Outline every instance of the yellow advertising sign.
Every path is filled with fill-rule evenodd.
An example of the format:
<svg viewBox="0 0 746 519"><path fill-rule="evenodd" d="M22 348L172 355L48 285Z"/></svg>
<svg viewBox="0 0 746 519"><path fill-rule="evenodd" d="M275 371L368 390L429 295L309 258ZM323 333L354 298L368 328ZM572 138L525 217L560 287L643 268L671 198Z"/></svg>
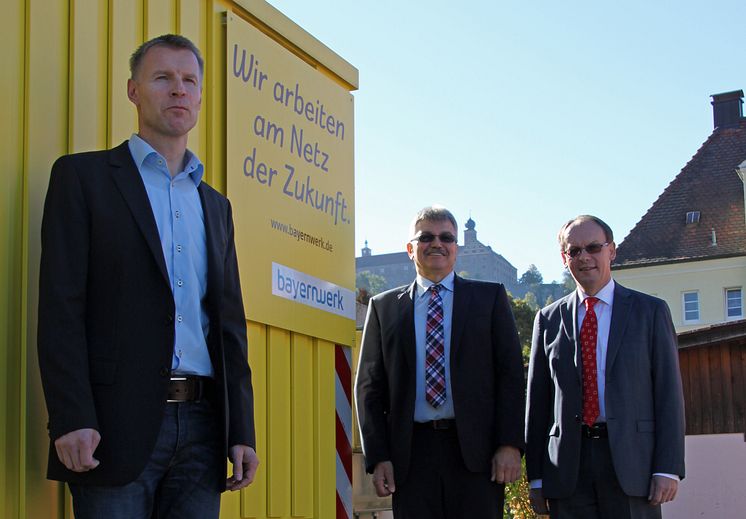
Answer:
<svg viewBox="0 0 746 519"><path fill-rule="evenodd" d="M354 189L353 128L354 100L349 92L245 21L229 15L227 25L227 190L233 206L242 289L248 319L348 345L354 342L355 299L354 294Z"/></svg>

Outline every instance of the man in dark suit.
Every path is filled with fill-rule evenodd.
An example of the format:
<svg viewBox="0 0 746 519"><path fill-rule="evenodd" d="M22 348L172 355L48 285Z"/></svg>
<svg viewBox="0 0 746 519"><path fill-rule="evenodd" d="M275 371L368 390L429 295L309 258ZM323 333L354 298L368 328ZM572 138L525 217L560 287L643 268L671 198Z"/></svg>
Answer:
<svg viewBox="0 0 746 519"><path fill-rule="evenodd" d="M167 34L144 43L131 57L127 94L137 109L139 128L130 140L111 150L62 156L53 166L42 225L38 350L42 379L49 415L50 448L48 478L69 482L76 519L137 517L218 518L220 491L241 489L252 482L258 465L255 447L251 374L247 361L246 326L239 280L230 203L202 181L203 165L186 147L188 132L195 126L200 107L203 63L198 49L186 38ZM227 456L233 464L233 475L226 482Z"/></svg>
<svg viewBox="0 0 746 519"><path fill-rule="evenodd" d="M562 259L576 282L577 290L543 309L536 315L529 372L526 435L526 460L532 506L539 513L549 512L552 518L592 519L643 518L661 517L660 505L675 498L679 479L684 477L684 415L676 336L668 308L663 300L622 287L612 280L610 267L615 255L613 235L608 225L596 217L584 215L569 221L560 229L559 240Z"/></svg>
<svg viewBox="0 0 746 519"><path fill-rule="evenodd" d="M521 469L524 385L520 346L506 291L501 284L467 280L455 275L457 224L452 214L442 207L428 207L418 213L411 226L407 250L416 267L417 277L413 283L384 293L370 299L356 381L356 402L367 472L371 473L378 496L393 495L393 508L396 519L494 518L502 515L504 483L518 479Z"/></svg>

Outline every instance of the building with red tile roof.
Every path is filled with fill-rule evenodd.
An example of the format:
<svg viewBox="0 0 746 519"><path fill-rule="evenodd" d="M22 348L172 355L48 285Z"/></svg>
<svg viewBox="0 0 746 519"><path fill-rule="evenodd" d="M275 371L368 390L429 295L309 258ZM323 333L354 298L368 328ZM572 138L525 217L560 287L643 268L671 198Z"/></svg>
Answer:
<svg viewBox="0 0 746 519"><path fill-rule="evenodd" d="M746 120L743 116L743 90L712 95L714 126L713 132L618 247L613 267L615 279L626 286L657 295L668 302L678 331L744 318L743 286L746 281Z"/></svg>

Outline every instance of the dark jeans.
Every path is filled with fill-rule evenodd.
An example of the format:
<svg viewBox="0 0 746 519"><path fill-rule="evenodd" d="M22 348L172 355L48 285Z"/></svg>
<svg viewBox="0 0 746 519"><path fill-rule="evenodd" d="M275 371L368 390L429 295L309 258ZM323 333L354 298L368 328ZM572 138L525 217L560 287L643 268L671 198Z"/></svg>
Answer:
<svg viewBox="0 0 746 519"><path fill-rule="evenodd" d="M145 469L135 481L123 486L110 487L70 485L76 519L205 519L218 518L220 503L220 480L226 476L220 473L224 454L220 445L217 413L208 402L167 403L162 425L155 448Z"/></svg>

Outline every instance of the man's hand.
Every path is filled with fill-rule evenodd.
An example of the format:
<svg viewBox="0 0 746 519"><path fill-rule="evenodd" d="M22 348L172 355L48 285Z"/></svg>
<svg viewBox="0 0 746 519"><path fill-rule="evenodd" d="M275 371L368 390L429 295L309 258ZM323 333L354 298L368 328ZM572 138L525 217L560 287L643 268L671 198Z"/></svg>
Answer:
<svg viewBox="0 0 746 519"><path fill-rule="evenodd" d="M518 448L510 446L499 446L492 459L491 481L499 483L510 483L518 480L521 474L521 456Z"/></svg>
<svg viewBox="0 0 746 519"><path fill-rule="evenodd" d="M393 464L389 461L384 461L379 463L375 466L372 478L373 478L373 483L378 497L387 497L396 491L395 485Z"/></svg>
<svg viewBox="0 0 746 519"><path fill-rule="evenodd" d="M86 428L70 432L56 439L54 443L58 457L67 469L77 472L86 472L96 468L100 462L92 456L100 442L101 438L99 432L91 428Z"/></svg>
<svg viewBox="0 0 746 519"><path fill-rule="evenodd" d="M668 477L656 475L652 477L648 499L651 505L656 506L660 505L666 502L672 501L676 496L678 485L678 481Z"/></svg>
<svg viewBox="0 0 746 519"><path fill-rule="evenodd" d="M233 475L225 481L227 490L236 491L245 488L253 482L260 462L254 449L248 446L239 444L229 448L229 457L233 467Z"/></svg>
<svg viewBox="0 0 746 519"><path fill-rule="evenodd" d="M530 504L534 512L539 515L548 515L549 513L548 501L543 497L543 493L542 488L531 488L529 491L529 498Z"/></svg>

